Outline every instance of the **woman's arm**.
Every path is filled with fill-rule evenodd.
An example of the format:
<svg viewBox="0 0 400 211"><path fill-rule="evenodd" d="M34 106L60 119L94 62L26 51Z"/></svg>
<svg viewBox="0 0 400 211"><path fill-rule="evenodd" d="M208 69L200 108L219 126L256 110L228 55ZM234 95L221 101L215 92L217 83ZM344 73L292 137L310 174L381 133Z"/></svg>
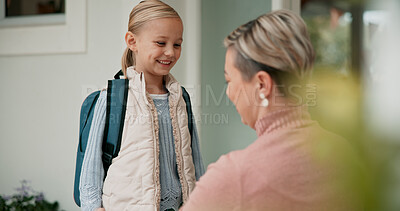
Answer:
<svg viewBox="0 0 400 211"><path fill-rule="evenodd" d="M197 181L198 181L200 177L204 174L205 170L200 151L200 148L198 134L197 129L194 118L193 116L193 133L191 138L192 140L192 153L193 161L195 168L195 176Z"/></svg>
<svg viewBox="0 0 400 211"><path fill-rule="evenodd" d="M81 210L86 211L92 211L97 209L101 207L102 203L102 191L104 175L104 171L102 161L102 148L103 134L105 125L106 111L106 98L107 94L106 91L101 92L96 104L92 121L92 124L90 129L88 141L82 166L80 181L80 190Z"/></svg>
<svg viewBox="0 0 400 211"><path fill-rule="evenodd" d="M241 177L236 165L237 162L233 161L229 154L223 156L215 163L209 165L207 171L196 184L195 188L189 197L189 199L179 211L196 211L213 210L224 211L241 210L241 196L242 192L241 187Z"/></svg>

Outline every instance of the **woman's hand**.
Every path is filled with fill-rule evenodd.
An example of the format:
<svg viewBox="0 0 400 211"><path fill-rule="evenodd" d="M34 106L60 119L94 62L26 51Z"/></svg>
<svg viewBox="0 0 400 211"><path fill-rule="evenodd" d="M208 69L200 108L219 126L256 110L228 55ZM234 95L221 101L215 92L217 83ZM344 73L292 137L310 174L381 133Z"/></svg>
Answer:
<svg viewBox="0 0 400 211"><path fill-rule="evenodd" d="M103 208L100 208L96 209L96 211L105 211L105 209Z"/></svg>

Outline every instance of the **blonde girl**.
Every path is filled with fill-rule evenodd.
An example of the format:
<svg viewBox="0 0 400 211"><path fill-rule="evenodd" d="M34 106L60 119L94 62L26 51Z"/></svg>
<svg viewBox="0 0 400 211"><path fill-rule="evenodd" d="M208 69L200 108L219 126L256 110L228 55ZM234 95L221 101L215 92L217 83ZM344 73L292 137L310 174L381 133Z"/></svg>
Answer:
<svg viewBox="0 0 400 211"><path fill-rule="evenodd" d="M185 102L182 97L182 90L180 85L170 73L171 68L175 65L181 54L183 27L182 20L176 11L168 5L158 0L147 0L139 3L130 13L128 31L125 36L127 47L122 59L122 69L125 77L129 79L129 85L126 114L122 136L120 152L117 157L113 159L103 184L104 174L101 157L101 146L103 138L103 131L106 113L106 90L101 93L96 106L85 157L83 162L80 185L81 201L82 210L118 210L177 210L187 200L190 193L194 188L195 183L204 172L204 168L199 150L197 131L194 124L192 137L188 129L188 118Z"/></svg>

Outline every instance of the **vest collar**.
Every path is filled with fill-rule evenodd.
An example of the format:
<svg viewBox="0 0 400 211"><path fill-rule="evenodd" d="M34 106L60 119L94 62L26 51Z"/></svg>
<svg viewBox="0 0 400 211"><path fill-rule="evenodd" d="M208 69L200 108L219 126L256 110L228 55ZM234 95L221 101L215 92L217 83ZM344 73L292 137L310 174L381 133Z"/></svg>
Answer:
<svg viewBox="0 0 400 211"><path fill-rule="evenodd" d="M140 93L144 99L147 105L149 103L147 99L145 78L143 72L138 72L135 68L134 66L129 66L131 67L128 67L126 72L127 74L127 78L134 83L129 83L134 85L132 88ZM170 103L171 101L175 107L177 105L182 94L181 86L180 85L178 81L174 78L172 74L168 73L170 74L164 76L164 79L166 88L170 94L169 97Z"/></svg>

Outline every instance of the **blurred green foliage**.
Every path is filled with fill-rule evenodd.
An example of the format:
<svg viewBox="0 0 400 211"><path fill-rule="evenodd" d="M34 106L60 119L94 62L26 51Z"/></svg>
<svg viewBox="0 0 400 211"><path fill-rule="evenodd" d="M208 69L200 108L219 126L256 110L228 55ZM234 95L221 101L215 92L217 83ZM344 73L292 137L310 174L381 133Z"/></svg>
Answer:
<svg viewBox="0 0 400 211"><path fill-rule="evenodd" d="M304 19L307 25L311 40L315 50L316 55L315 62L315 69L316 71L328 69L337 72L348 73L350 66L350 24L342 20L340 24L335 28L331 28L330 23L330 15L329 14L325 15L321 15L306 17Z"/></svg>
<svg viewBox="0 0 400 211"><path fill-rule="evenodd" d="M398 140L393 140L393 137L386 137L381 134L376 134L368 127L365 108L365 88L362 84L367 82L358 75L354 75L350 65L351 51L350 35L351 14L345 14L341 18L338 25L335 28L331 27L329 8L325 10L325 14L317 13L317 15L304 15L303 18L307 25L312 43L316 52L316 57L313 77L311 82L317 87L317 103L309 108L311 114L323 127L346 138L353 145L365 166L365 172L358 180L364 182L359 184L359 187L363 192L365 210L400 210L400 189L399 191L400 183L399 179L400 173L400 169L398 163L400 159L400 145ZM369 43L364 43L365 47L369 47ZM355 1L360 4L364 1Z"/></svg>

